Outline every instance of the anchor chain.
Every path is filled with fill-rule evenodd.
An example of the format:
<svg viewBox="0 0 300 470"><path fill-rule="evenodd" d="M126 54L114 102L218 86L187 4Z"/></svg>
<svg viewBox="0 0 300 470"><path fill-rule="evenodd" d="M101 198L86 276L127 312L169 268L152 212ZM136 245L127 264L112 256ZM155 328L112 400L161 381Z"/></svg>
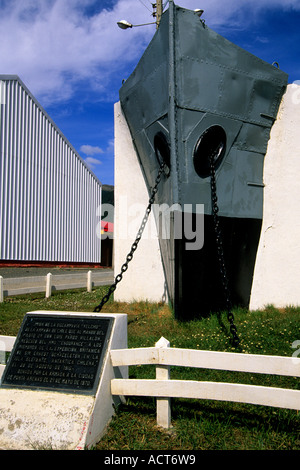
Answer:
<svg viewBox="0 0 300 470"><path fill-rule="evenodd" d="M234 316L232 312L231 298L230 294L228 278L225 263L222 236L219 217L218 213L219 211L217 193L216 183L215 166L215 157L219 150L218 150L210 155L211 189L212 211L217 248L217 252L220 270L221 278L227 310L227 318L230 325L230 330L232 337L233 344L236 348L240 344L240 340L237 333L237 328L234 322Z"/></svg>
<svg viewBox="0 0 300 470"><path fill-rule="evenodd" d="M161 178L162 174L165 170L165 164L163 161L161 164L156 178L154 187L151 189L151 193L145 213L135 239L128 254L127 255L125 263L121 266L121 270L119 274L115 278L113 284L109 288L108 292L102 299L98 306L94 307L94 312L100 312L105 304L109 299L112 294L116 289L118 284L123 278L123 274L127 271L129 262L133 259L134 252L137 250L138 244L141 239L152 208Z"/></svg>

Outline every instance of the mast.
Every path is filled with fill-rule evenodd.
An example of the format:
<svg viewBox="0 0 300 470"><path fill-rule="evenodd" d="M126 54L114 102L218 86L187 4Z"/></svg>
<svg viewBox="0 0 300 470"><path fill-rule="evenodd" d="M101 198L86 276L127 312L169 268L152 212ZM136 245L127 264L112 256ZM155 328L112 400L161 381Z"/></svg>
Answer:
<svg viewBox="0 0 300 470"><path fill-rule="evenodd" d="M158 29L163 11L163 5L162 0L156 0L156 3L152 3L153 11L153 12L152 16L156 18L156 29Z"/></svg>
<svg viewBox="0 0 300 470"><path fill-rule="evenodd" d="M156 26L158 29L160 22L163 11L163 9L162 0L157 0L157 8L156 19L157 17L156 22L157 26Z"/></svg>

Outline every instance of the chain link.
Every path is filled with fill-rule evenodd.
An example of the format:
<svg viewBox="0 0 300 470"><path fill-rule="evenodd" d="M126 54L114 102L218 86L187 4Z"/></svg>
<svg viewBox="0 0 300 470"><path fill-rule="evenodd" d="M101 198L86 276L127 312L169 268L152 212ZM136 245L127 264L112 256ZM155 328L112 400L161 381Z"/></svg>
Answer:
<svg viewBox="0 0 300 470"><path fill-rule="evenodd" d="M234 320L234 316L231 310L232 309L230 292L224 256L222 237L218 212L219 212L217 193L216 182L214 158L217 152L211 154L210 159L211 188L212 211L217 248L217 252L220 270L221 278L227 310L227 318L230 325L230 330L232 337L233 344L236 348L240 344L240 340L237 333L237 329Z"/></svg>
<svg viewBox="0 0 300 470"><path fill-rule="evenodd" d="M230 330L232 337L234 346L238 346L240 342L237 332L236 326L234 322L234 316L231 310L232 309L227 275L225 263L220 223L218 214L219 210L217 202L218 200L217 195L215 171L214 158L216 153L213 153L210 158L211 184L212 214L213 214L214 228L216 236L217 251L222 283L223 287L227 310L227 316L230 326ZM108 292L102 299L98 306L94 307L94 312L100 312L105 304L116 289L118 284L123 279L123 274L127 271L129 262L131 261L140 241L151 211L162 175L165 170L165 165L163 162L159 169L155 184L151 191L151 195L140 227L137 233L136 238L131 247L130 251L127 255L125 263L121 267L120 273L115 277L114 282L109 288Z"/></svg>
<svg viewBox="0 0 300 470"><path fill-rule="evenodd" d="M108 292L102 299L98 306L94 307L94 311L99 313L102 309L105 303L107 303L110 297L117 287L117 284L123 279L123 274L127 271L129 262L133 259L134 252L137 250L138 244L141 239L152 208L161 178L162 174L165 170L165 163L163 162L160 167L155 181L155 184L151 191L151 195L141 224L136 236L135 240L132 245L130 251L127 255L125 263L121 266L121 270L119 274L115 277L114 282L109 288Z"/></svg>

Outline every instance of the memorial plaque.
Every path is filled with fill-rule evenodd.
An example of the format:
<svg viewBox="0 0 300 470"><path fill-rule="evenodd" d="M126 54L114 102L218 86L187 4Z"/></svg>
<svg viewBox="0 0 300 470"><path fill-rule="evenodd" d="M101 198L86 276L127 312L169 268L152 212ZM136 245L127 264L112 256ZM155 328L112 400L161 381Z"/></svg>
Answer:
<svg viewBox="0 0 300 470"><path fill-rule="evenodd" d="M1 386L8 388L46 389L47 390L86 394L94 394L96 391L106 350L110 337L113 319L105 317L80 316L47 314L29 314L25 316L7 365L2 378Z"/></svg>

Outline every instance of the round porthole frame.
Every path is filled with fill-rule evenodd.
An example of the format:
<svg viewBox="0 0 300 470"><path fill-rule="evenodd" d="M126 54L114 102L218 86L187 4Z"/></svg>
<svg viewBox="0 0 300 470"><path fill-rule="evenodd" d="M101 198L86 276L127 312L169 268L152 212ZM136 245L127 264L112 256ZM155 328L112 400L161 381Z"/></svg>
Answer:
<svg viewBox="0 0 300 470"><path fill-rule="evenodd" d="M167 178L170 174L171 166L171 157L170 146L168 140L166 136L163 132L160 131L155 134L153 142L154 146L155 153L159 164L160 166L163 162L164 164L164 173Z"/></svg>
<svg viewBox="0 0 300 470"><path fill-rule="evenodd" d="M225 157L226 149L227 137L224 128L219 125L212 125L205 130L198 139L193 152L193 160L194 168L198 176L205 178L211 175L210 162L210 157L212 153L215 153L214 164L216 171Z"/></svg>

